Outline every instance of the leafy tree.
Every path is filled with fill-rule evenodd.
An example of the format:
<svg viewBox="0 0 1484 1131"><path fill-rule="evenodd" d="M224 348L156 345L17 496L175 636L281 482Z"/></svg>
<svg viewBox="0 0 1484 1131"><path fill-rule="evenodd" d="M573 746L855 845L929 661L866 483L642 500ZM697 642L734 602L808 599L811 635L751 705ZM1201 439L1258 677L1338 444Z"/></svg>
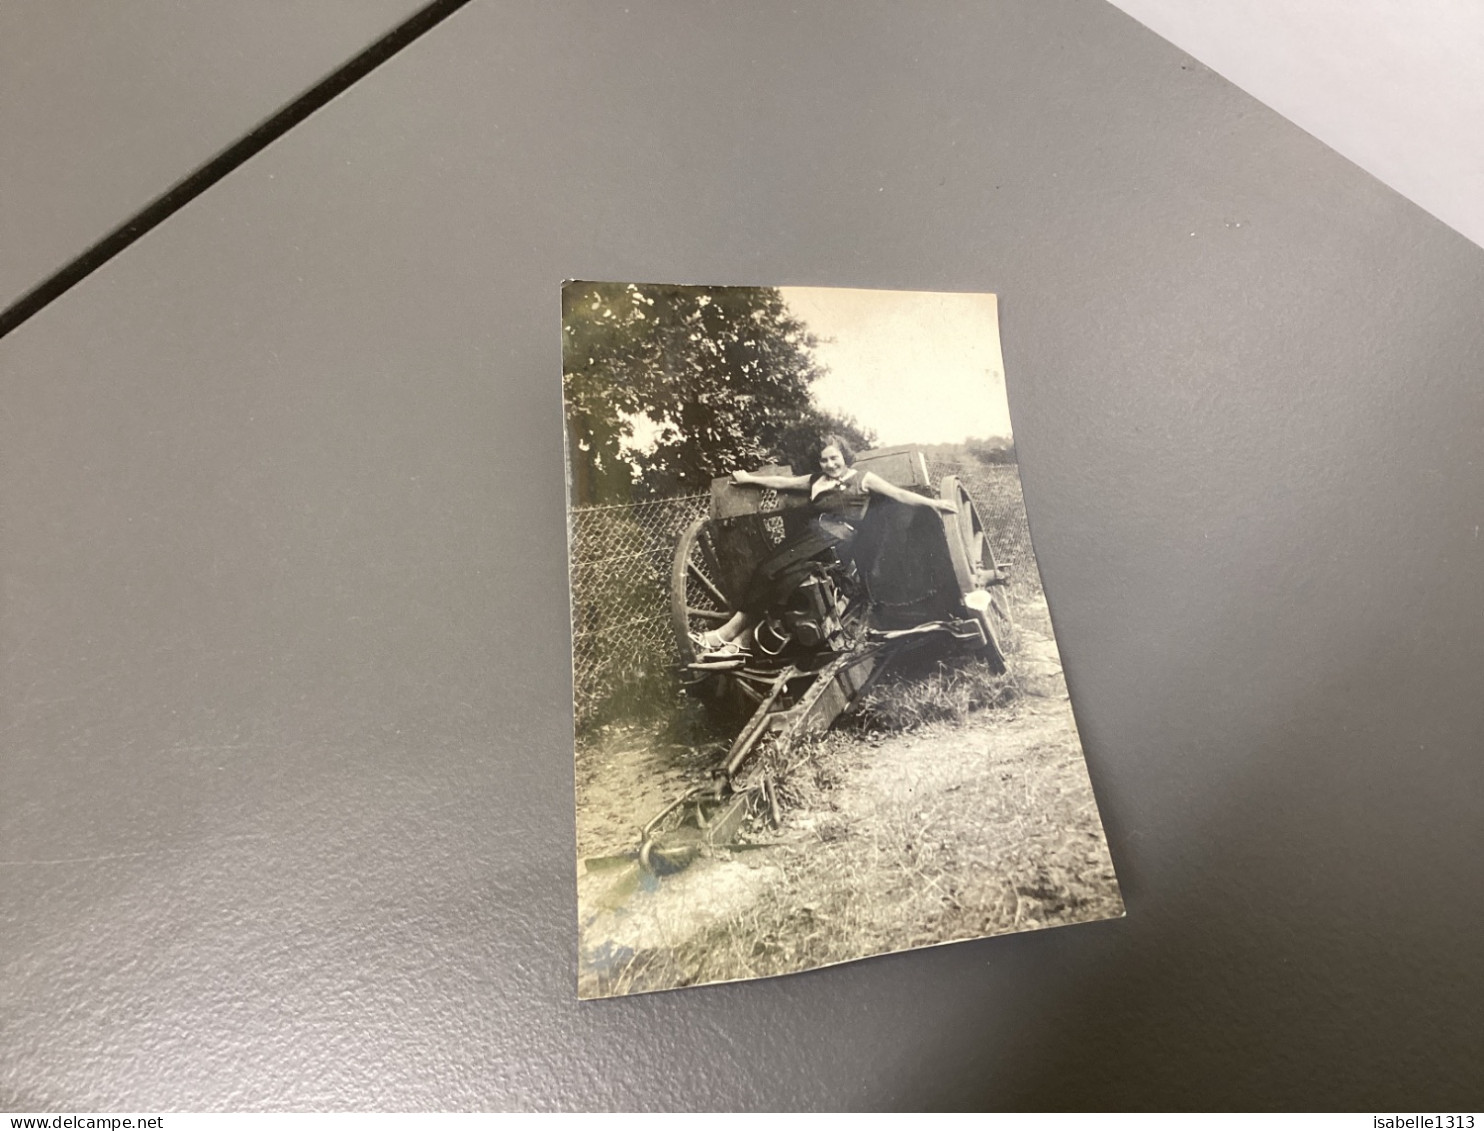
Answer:
<svg viewBox="0 0 1484 1131"><path fill-rule="evenodd" d="M983 439L971 438L966 441L964 446L970 454L985 464L1013 464L1018 462L1013 441L1010 437L991 436Z"/></svg>
<svg viewBox="0 0 1484 1131"><path fill-rule="evenodd" d="M773 461L789 465L798 473L812 473L816 468L820 438L831 435L841 436L857 453L874 445L875 433L861 426L853 416L836 414L815 408L806 418L786 428L775 450L768 453Z"/></svg>
<svg viewBox="0 0 1484 1131"><path fill-rule="evenodd" d="M583 502L627 501L637 496L703 491L715 476L783 454L794 456L800 428L838 427L847 433L855 423L822 414L812 403L809 386L825 372L812 354L817 339L789 311L777 289L729 287L716 288L602 283L570 283L564 289L564 392L568 409L569 445L576 499Z"/></svg>

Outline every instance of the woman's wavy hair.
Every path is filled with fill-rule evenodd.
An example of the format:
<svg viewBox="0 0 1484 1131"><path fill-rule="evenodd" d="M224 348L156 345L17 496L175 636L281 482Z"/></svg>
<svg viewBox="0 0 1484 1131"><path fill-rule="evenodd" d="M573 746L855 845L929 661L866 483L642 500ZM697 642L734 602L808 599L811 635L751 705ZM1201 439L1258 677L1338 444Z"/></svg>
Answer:
<svg viewBox="0 0 1484 1131"><path fill-rule="evenodd" d="M853 466L856 458L855 450L848 440L841 435L832 433L820 436L816 444L812 446L811 457L813 466L817 471L822 453L826 448L833 446L838 449L847 467Z"/></svg>

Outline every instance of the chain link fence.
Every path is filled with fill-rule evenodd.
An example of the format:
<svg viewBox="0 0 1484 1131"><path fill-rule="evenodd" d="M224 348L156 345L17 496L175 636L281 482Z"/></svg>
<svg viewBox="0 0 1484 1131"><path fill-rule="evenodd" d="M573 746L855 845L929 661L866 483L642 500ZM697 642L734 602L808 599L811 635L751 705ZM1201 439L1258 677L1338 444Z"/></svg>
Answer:
<svg viewBox="0 0 1484 1131"><path fill-rule="evenodd" d="M571 511L570 536L575 704L578 727L633 713L670 687L678 658L670 615L670 579L675 546L686 525L708 513L709 496L702 494L638 504L580 507ZM1016 600L1040 598L1041 587L1032 552L1017 466L982 464L976 460L934 461L928 466L935 486L944 474L956 474L979 506L996 559L1013 563L1011 591Z"/></svg>
<svg viewBox="0 0 1484 1131"><path fill-rule="evenodd" d="M702 494L638 504L582 507L571 511L570 532L575 708L579 727L605 716L631 710L641 696L653 696L658 680L668 680L678 659L670 617L670 576L675 548L681 533L692 520L707 515L709 496Z"/></svg>

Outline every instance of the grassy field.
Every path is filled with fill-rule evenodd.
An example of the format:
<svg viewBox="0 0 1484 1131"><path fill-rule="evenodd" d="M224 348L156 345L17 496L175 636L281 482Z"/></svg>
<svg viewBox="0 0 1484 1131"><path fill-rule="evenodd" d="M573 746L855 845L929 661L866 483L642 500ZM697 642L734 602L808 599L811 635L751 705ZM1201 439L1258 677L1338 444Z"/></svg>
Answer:
<svg viewBox="0 0 1484 1131"><path fill-rule="evenodd" d="M682 873L656 880L632 865L579 870L580 992L587 998L794 972L895 950L1120 915L1122 907L1055 652L1048 637L1028 624L1006 675L996 677L972 662L928 665L883 682L842 727L797 755L780 790L788 813L781 833L757 829L753 845L703 859ZM633 847L604 841L636 826L637 813L626 823L618 814L641 801L636 792L663 803L667 783L679 783L695 749L616 729L579 756L579 841L591 854ZM1044 616L1044 605L1027 610L1032 623Z"/></svg>

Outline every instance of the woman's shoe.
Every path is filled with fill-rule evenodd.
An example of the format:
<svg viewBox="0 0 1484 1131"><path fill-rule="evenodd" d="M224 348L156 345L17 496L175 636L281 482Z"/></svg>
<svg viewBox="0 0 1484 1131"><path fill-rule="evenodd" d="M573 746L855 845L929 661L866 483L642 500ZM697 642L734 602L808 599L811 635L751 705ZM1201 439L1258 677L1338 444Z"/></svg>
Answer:
<svg viewBox="0 0 1484 1131"><path fill-rule="evenodd" d="M737 642L726 640L714 631L691 635L698 661L707 661L734 658L746 654L746 650Z"/></svg>

